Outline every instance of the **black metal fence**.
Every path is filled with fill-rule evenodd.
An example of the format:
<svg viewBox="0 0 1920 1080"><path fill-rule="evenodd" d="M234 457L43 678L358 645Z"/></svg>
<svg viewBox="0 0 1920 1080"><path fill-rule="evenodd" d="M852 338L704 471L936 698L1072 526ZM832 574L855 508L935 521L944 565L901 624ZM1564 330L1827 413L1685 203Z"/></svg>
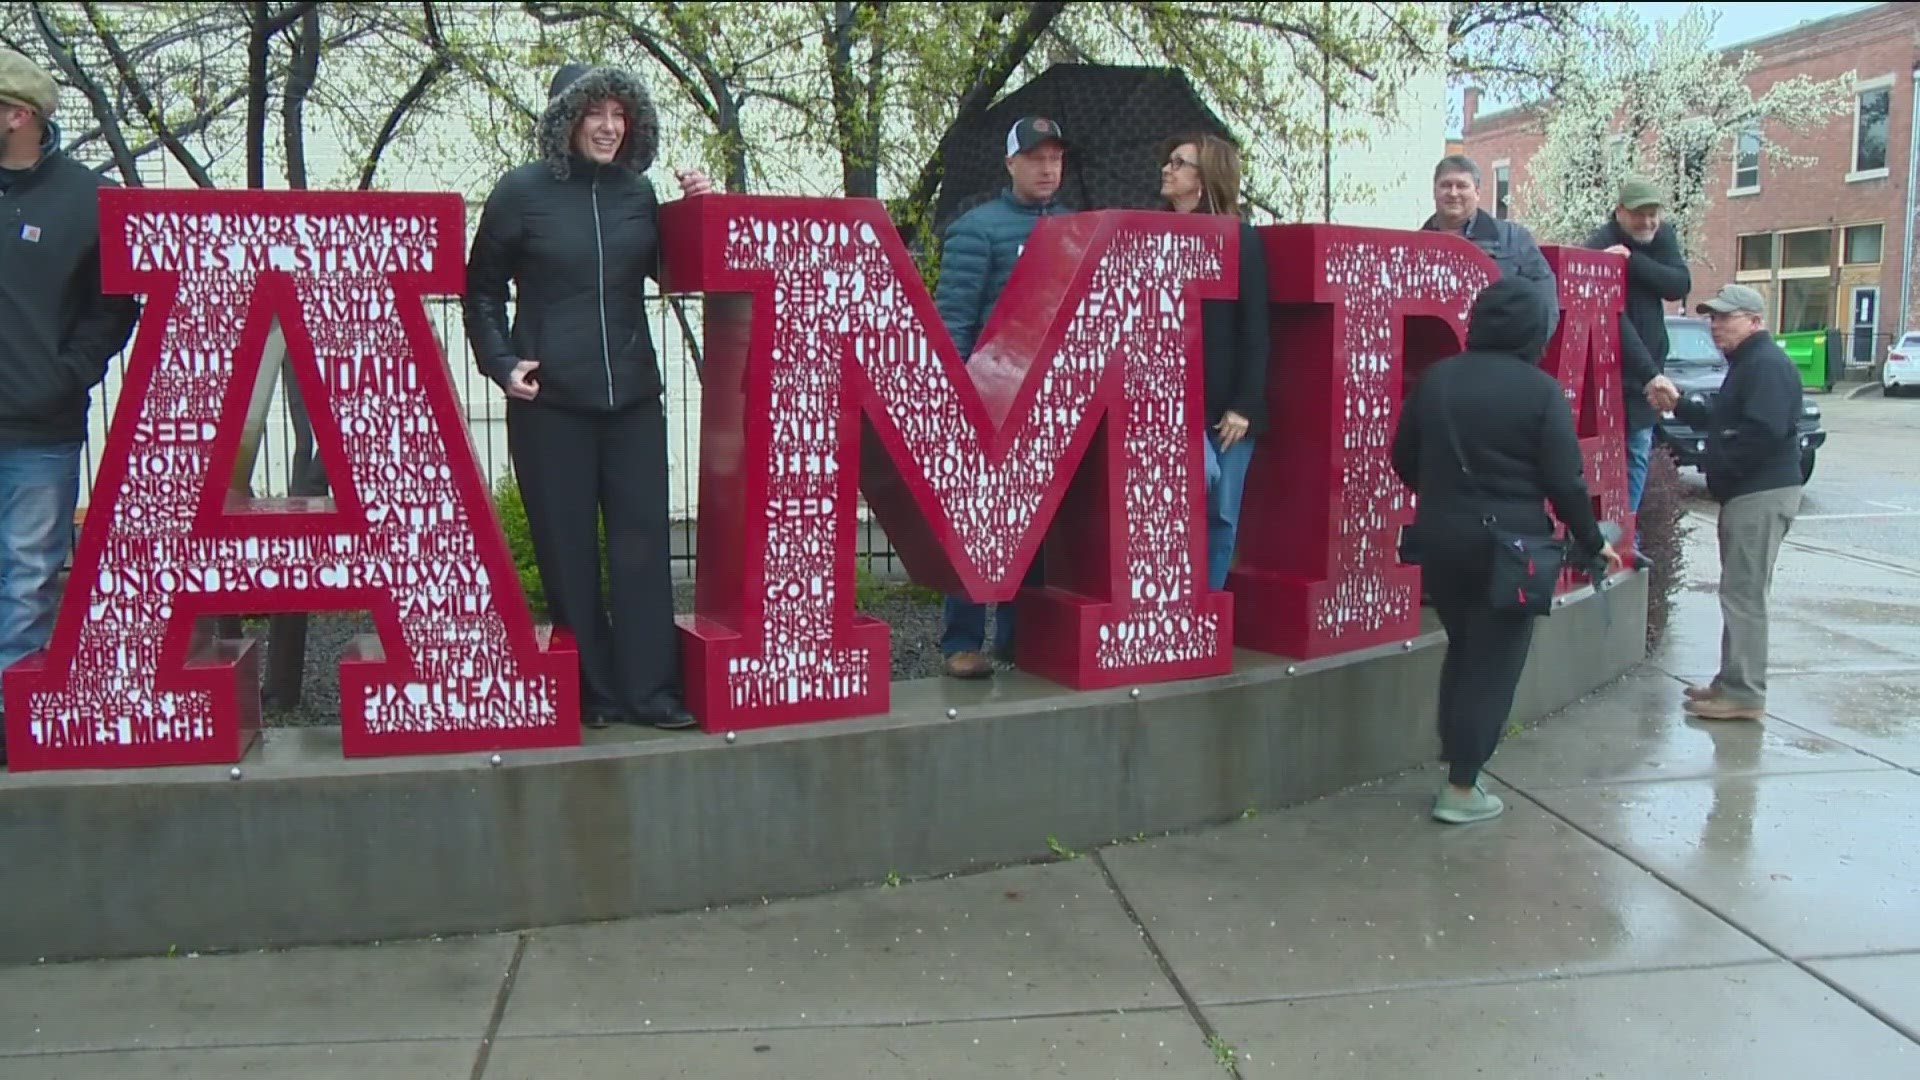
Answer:
<svg viewBox="0 0 1920 1080"><path fill-rule="evenodd" d="M698 339L702 305L696 300L682 303L679 313L661 296L649 297L649 315L665 384L669 432L668 456L670 513L675 521L674 558L681 573L690 572L695 562L694 528L698 518L701 389ZM454 388L483 476L492 490L511 473L505 437L505 399L499 388L476 369L464 333L457 299L429 299L428 315L446 352ZM295 442L294 428L284 395L276 384L251 476L251 491L262 498L289 494ZM106 432L118 403L127 358L125 352L111 363L106 381L95 390L83 460L83 507L95 479ZM860 524L856 551L868 568L883 574L898 571L895 554L863 501L856 510Z"/></svg>

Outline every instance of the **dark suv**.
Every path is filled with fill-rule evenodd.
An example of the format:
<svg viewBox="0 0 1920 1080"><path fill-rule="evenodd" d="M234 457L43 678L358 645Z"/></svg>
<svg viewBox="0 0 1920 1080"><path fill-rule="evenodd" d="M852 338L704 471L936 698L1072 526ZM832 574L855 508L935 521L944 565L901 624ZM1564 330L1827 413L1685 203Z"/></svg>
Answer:
<svg viewBox="0 0 1920 1080"><path fill-rule="evenodd" d="M1724 378L1727 362L1713 342L1707 322L1696 318L1668 316L1666 322L1671 346L1664 372L1683 395L1700 393L1710 402ZM1656 425L1656 443L1670 447L1678 465L1699 467L1706 445L1706 434L1670 415L1663 415ZM1816 452L1826 441L1819 405L1804 395L1798 425L1801 450L1800 469L1804 483L1814 472Z"/></svg>

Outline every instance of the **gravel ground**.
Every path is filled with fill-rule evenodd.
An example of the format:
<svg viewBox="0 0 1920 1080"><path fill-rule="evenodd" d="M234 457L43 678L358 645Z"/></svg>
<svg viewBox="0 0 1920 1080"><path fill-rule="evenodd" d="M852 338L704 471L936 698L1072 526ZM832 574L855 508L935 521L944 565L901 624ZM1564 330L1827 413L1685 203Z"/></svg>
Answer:
<svg viewBox="0 0 1920 1080"><path fill-rule="evenodd" d="M314 615L310 618L301 705L291 711L268 706L263 722L271 726L310 726L339 724L338 658L352 637L373 632L371 619L363 613ZM938 644L942 623L940 603L927 600L924 594L898 587L872 589L867 600L857 605L861 612L887 622L892 630L892 679L898 681L936 676L941 671ZM694 585L690 580L676 583L676 609L681 612L691 611ZM248 632L265 637L266 623L249 623ZM262 670L267 668L263 651Z"/></svg>

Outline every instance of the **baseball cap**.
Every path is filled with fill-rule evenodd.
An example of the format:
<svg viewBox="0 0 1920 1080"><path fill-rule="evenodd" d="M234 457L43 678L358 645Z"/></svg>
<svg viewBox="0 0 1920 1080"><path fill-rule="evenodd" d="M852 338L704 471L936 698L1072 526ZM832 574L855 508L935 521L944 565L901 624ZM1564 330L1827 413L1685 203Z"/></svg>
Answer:
<svg viewBox="0 0 1920 1080"><path fill-rule="evenodd" d="M58 106L59 87L49 74L23 54L9 49L0 49L0 100L30 108L44 117L50 117Z"/></svg>
<svg viewBox="0 0 1920 1080"><path fill-rule="evenodd" d="M1759 292L1749 287L1736 284L1727 284L1713 297L1698 305L1696 311L1701 314L1743 312L1758 315L1765 315L1765 301Z"/></svg>
<svg viewBox="0 0 1920 1080"><path fill-rule="evenodd" d="M1008 133L1007 140L1007 157L1032 150L1049 141L1058 142L1064 150L1068 144L1057 123L1043 117L1026 117L1019 120Z"/></svg>
<svg viewBox="0 0 1920 1080"><path fill-rule="evenodd" d="M1634 177L1626 180L1620 187L1618 205L1630 210L1664 206L1666 200L1657 187L1651 182L1643 178Z"/></svg>

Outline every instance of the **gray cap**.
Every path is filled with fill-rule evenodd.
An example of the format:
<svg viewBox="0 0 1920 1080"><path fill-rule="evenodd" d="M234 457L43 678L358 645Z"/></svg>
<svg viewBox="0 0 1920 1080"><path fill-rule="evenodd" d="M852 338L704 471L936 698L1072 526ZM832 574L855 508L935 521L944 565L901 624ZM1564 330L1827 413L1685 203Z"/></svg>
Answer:
<svg viewBox="0 0 1920 1080"><path fill-rule="evenodd" d="M58 106L59 89L53 78L47 72L21 53L8 49L0 49L0 101L24 106L33 110L43 118L51 117Z"/></svg>
<svg viewBox="0 0 1920 1080"><path fill-rule="evenodd" d="M1696 309L1699 314L1744 312L1764 316L1766 308L1765 299L1759 292L1749 287L1737 284L1727 284L1712 298L1699 304Z"/></svg>

